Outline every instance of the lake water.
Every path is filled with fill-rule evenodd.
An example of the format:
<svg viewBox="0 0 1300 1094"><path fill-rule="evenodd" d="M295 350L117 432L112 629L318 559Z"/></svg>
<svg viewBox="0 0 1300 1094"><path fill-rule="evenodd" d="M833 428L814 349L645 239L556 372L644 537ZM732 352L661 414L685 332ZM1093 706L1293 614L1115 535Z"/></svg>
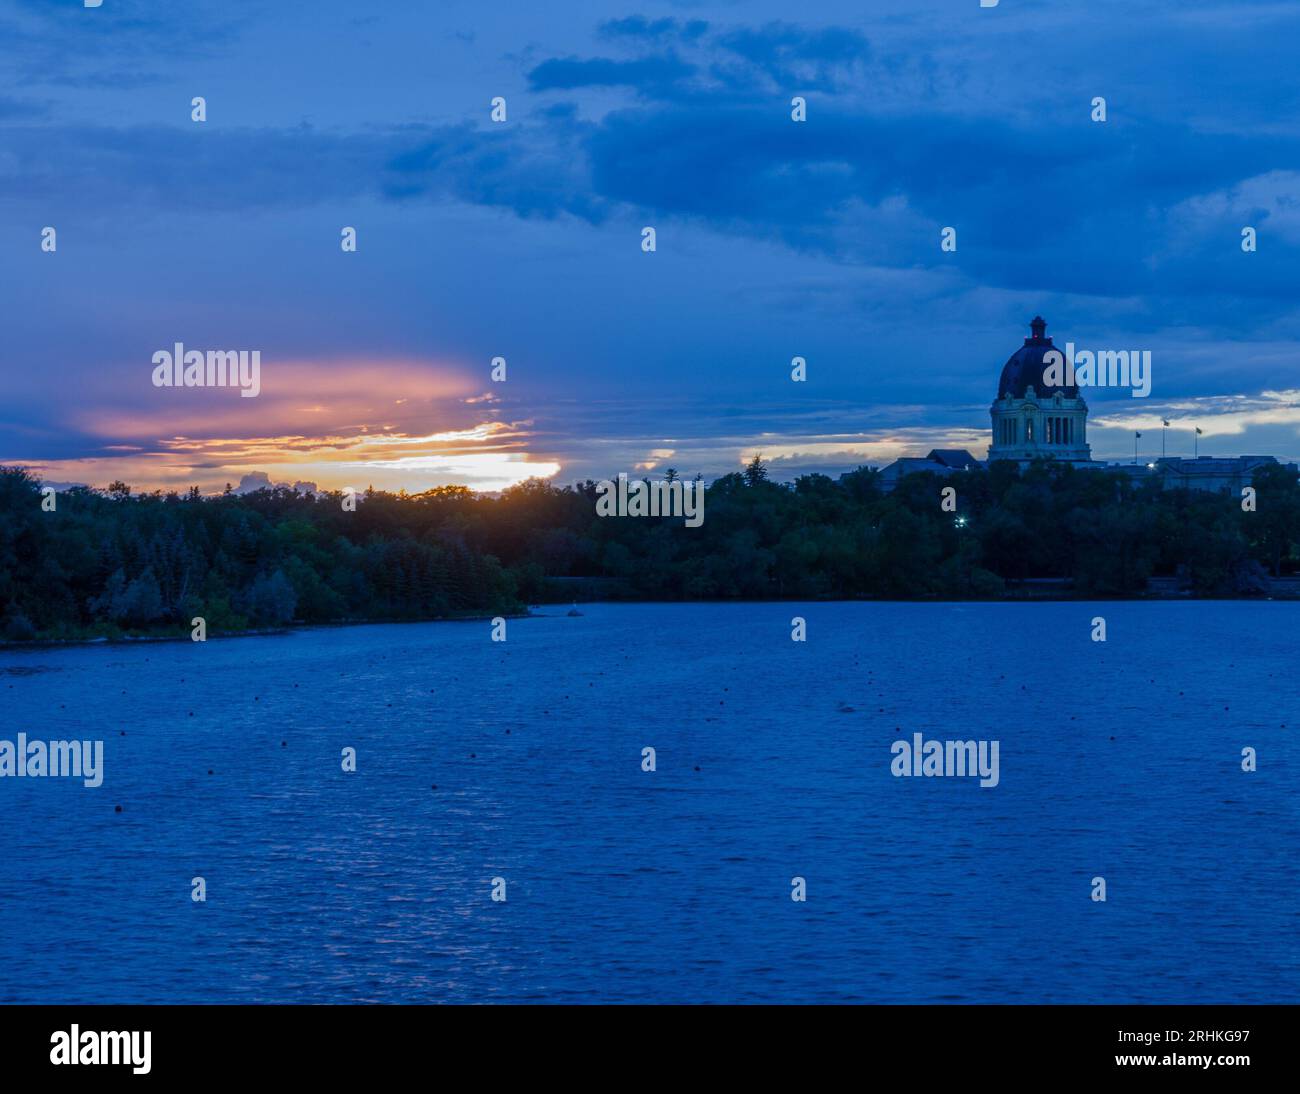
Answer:
<svg viewBox="0 0 1300 1094"><path fill-rule="evenodd" d="M0 651L0 738L103 738L105 777L98 789L74 779L0 778L0 1000L68 1003L457 1001L1300 1002L1299 603L1180 603L596 605L508 622L508 642L491 643L488 622L368 626L229 640ZM910 735L1000 741L1000 782L891 776L891 742ZM790 641L792 616L808 619L808 642ZM1106 617L1107 642L1090 640L1095 615ZM640 770L644 746L657 749L657 771ZM1258 771L1242 772L1244 746L1257 749ZM357 772L341 771L343 748L357 749ZM191 900L192 877L206 879L207 902ZM791 901L793 877L806 879L807 901ZM1106 878L1107 901L1090 899L1095 876ZM492 878L505 878L506 902L491 900Z"/></svg>

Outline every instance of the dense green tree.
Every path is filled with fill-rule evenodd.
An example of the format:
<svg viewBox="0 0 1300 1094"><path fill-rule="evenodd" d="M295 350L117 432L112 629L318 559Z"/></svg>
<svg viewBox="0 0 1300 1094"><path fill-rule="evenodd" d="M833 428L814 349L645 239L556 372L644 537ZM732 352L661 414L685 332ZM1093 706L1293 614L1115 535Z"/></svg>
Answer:
<svg viewBox="0 0 1300 1094"><path fill-rule="evenodd" d="M1251 595L1266 588L1265 571L1281 577L1296 572L1300 545L1300 485L1285 467L1257 471L1255 510L1243 510L1240 496L1173 491L1114 472L1003 463L942 478L928 473L904 476L887 495L875 471L864 467L838 477L808 474L787 485L774 483L757 456L743 471L720 477L704 493L704 524L687 528L682 517L597 517L595 482L559 488L535 479L493 496L449 486L410 496L369 490L348 513L338 492L307 495L282 487L247 494L133 493L121 482L102 492L77 487L60 493L55 512L42 509L39 484L23 469L0 469L0 636L12 640L142 632L187 633L193 616L203 616L211 633L287 624L505 614L533 602L580 597L678 599L738 598L971 597L1021 595L1032 579L1054 579L1084 596L1140 596L1152 576L1174 577L1193 595ZM939 506L944 486L957 490L957 512Z"/></svg>

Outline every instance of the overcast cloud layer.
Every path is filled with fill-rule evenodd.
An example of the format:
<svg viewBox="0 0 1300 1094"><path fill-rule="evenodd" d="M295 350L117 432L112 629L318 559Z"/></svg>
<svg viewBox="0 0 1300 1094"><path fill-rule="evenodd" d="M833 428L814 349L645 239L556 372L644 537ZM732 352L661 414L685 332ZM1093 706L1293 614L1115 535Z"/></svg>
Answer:
<svg viewBox="0 0 1300 1094"><path fill-rule="evenodd" d="M719 475L761 450L784 478L808 469L836 472L945 444L983 453L999 369L1040 312L1059 342L1153 351L1152 397L1092 396L1094 457L1132 459L1133 434L1171 418L1170 452L1189 450L1193 424L1203 428L1202 453L1299 455L1300 130L1294 57L1300 3L952 3L539 4L158 3L106 0L102 8L12 0L0 5L0 271L5 287L0 462L26 461L53 480L213 488L259 470L275 481L366 482L414 490L457 480L490 489L533 473L568 479L667 466ZM262 350L263 397L152 387L150 355L175 344ZM792 356L808 359L809 383L789 382ZM508 383L489 383L492 357L508 358ZM339 251L342 226L358 228L357 254ZM509 121L493 124L488 103L505 95ZM41 253L42 227L58 228L58 252ZM657 253L640 252L642 226L657 228ZM939 250L942 227L958 229L957 253ZM208 121L190 121L192 96L207 98ZM1258 229L1258 252L1242 253L1241 228ZM794 95L807 99L807 122L789 120ZM1106 97L1108 121L1090 120L1092 97Z"/></svg>

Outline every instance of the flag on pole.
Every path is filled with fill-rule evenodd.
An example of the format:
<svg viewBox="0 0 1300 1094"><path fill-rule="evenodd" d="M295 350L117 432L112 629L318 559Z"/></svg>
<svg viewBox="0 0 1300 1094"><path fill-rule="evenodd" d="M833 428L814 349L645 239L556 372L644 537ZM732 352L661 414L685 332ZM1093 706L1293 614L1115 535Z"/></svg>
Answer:
<svg viewBox="0 0 1300 1094"><path fill-rule="evenodd" d="M1162 425L1166 428L1170 426L1170 422L1167 420L1163 420L1162 418Z"/></svg>
<svg viewBox="0 0 1300 1094"><path fill-rule="evenodd" d="M1139 438L1143 435L1139 432L1135 432L1135 438Z"/></svg>
<svg viewBox="0 0 1300 1094"><path fill-rule="evenodd" d="M1197 435L1203 435L1203 431L1199 428L1201 427L1197 427L1196 426L1195 431Z"/></svg>

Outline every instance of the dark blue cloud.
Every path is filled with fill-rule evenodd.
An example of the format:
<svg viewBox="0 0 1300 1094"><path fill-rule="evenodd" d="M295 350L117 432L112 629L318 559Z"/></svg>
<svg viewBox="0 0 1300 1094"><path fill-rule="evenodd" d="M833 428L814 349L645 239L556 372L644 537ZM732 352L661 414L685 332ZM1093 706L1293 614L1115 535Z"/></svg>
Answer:
<svg viewBox="0 0 1300 1094"><path fill-rule="evenodd" d="M839 73L843 68L868 59L871 55L870 43L864 34L854 29L835 26L811 29L787 23L770 23L758 28L740 28L716 35L712 42L717 48L732 54L760 70L776 83L805 89L834 87Z"/></svg>
<svg viewBox="0 0 1300 1094"><path fill-rule="evenodd" d="M395 201L457 201L508 209L520 216L554 217L566 212L596 223L605 216L609 203L590 189L581 139L585 128L562 103L541 112L538 125L528 128L483 129L466 123L454 126L409 126L365 133L337 133L306 125L273 129L235 129L163 126L24 125L0 126L0 138L11 155L0 159L0 198L44 206L73 207L108 216L130 211L136 217L158 212L220 213L295 209L365 197Z"/></svg>
<svg viewBox="0 0 1300 1094"><path fill-rule="evenodd" d="M152 126L109 127L89 125L13 126L0 130L10 156L0 160L0 194L7 199L59 206L71 205L109 217L125 211L176 210L204 213L302 206L376 190L382 183L382 167L398 147L415 145L415 135L332 134L305 127L282 130L230 130Z"/></svg>
<svg viewBox="0 0 1300 1094"><path fill-rule="evenodd" d="M725 233L747 235L836 259L910 269L948 267L977 282L1003 290L1146 298L1162 320L1230 322L1233 308L1245 306L1254 316L1283 313L1300 284L1300 233L1277 221L1285 212L1279 200L1251 209L1248 194L1225 208L1221 195L1261 175L1300 172L1300 134L1281 128L1205 133L1200 118L1132 113L1127 77L1110 87L1120 116L1100 125L1089 120L1085 95L1065 121L1054 105L1037 113L1023 108L1036 99L1051 102L1063 77L1059 64L1047 80L1026 64L1017 109L973 108L971 98L937 93L943 69L923 53L908 75L935 101L880 110L873 86L901 71L896 50L878 53L858 28L773 22L753 27L695 26L688 36L677 20L636 17L603 27L604 35L653 52L630 60L551 61L538 66L535 88L628 85L640 102L604 115L584 139L590 190L600 202L648 217L685 218ZM1247 222L1270 234L1269 253L1240 262L1239 231ZM793 92L814 93L807 123L791 123L788 98ZM947 256L938 248L938 231L947 225L958 229L959 253ZM669 80L656 67L666 47L686 50ZM1161 69L1178 65L1161 56Z"/></svg>
<svg viewBox="0 0 1300 1094"><path fill-rule="evenodd" d="M1300 140L1289 137L1259 139L1225 136L1208 148L1203 138L1182 128L1154 125L1118 131L1082 123L1072 128L1034 127L983 118L927 115L876 117L823 108L805 125L792 124L780 103L707 112L670 106L622 111L607 116L588 138L594 190L603 197L656 215L695 217L721 230L749 232L840 257L901 266L953 264L989 284L1010 288L1113 295L1155 291L1179 282L1184 290L1284 297L1298 285L1281 257L1296 258L1294 246L1274 238L1272 262L1187 264L1187 245L1195 232L1217 232L1222 255L1232 257L1241 224L1187 224L1168 215L1178 204L1274 168L1300 171ZM892 202L916 219L910 243L892 236L853 238L856 208ZM957 227L958 253L949 257L938 249L938 228Z"/></svg>
<svg viewBox="0 0 1300 1094"><path fill-rule="evenodd" d="M253 13L240 1L160 4L147 0L110 0L97 9L85 9L79 0L12 0L8 12L0 14L0 34L10 71L24 83L76 87L144 87L156 81L159 69L229 51L249 24Z"/></svg>
<svg viewBox="0 0 1300 1094"><path fill-rule="evenodd" d="M628 60L597 58L583 60L572 58L547 60L528 73L530 85L536 91L567 90L589 87L631 87L650 95L661 95L694 74L694 66L685 63L671 54Z"/></svg>
<svg viewBox="0 0 1300 1094"><path fill-rule="evenodd" d="M682 21L672 17L665 17L652 20L640 15L605 21L598 30L602 36L611 39L636 39L654 41L672 39L687 42L695 42L709 30L709 23L705 20Z"/></svg>
<svg viewBox="0 0 1300 1094"><path fill-rule="evenodd" d="M48 104L13 98L8 96L0 95L0 122L10 121L16 119L31 119L46 116L49 112Z"/></svg>

